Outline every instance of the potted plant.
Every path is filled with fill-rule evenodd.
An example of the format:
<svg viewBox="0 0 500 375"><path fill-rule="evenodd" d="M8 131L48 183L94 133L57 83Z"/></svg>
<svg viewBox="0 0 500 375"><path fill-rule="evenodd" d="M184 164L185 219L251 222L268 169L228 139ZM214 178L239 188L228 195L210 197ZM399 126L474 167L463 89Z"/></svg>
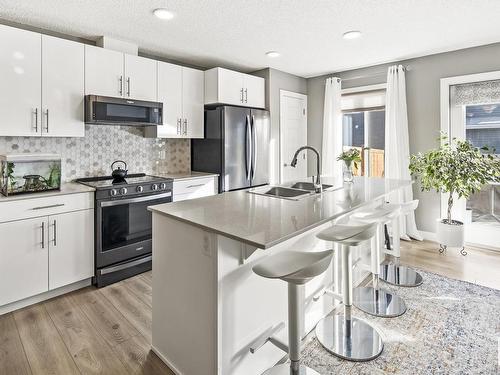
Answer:
<svg viewBox="0 0 500 375"><path fill-rule="evenodd" d="M469 140L458 140L454 137L451 143L445 133L439 139L441 147L411 156L409 167L412 176L420 178L422 192L433 190L448 195L447 206L447 217L439 220L437 226L437 239L440 244L440 252L444 251L449 247L460 247L462 255L466 255L464 248L464 227L463 222L452 219L452 209L455 199L463 198L467 199L474 193L480 190L486 183L500 180L500 160L492 154L496 151L486 146L481 148L475 147Z"/></svg>
<svg viewBox="0 0 500 375"><path fill-rule="evenodd" d="M343 178L344 182L353 182L353 173L352 169L353 163L357 169L358 165L357 163L361 162L361 158L359 150L355 148L351 148L350 150L344 151L337 157L337 161L343 161L344 163L343 174Z"/></svg>

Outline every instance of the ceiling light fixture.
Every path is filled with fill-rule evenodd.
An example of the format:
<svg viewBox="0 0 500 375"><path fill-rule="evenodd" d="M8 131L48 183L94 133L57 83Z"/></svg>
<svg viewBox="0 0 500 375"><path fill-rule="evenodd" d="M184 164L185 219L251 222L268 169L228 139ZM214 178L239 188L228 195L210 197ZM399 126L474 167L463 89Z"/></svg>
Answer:
<svg viewBox="0 0 500 375"><path fill-rule="evenodd" d="M275 58L280 56L280 53L276 51L268 51L270 52L266 52L266 55L271 58Z"/></svg>
<svg viewBox="0 0 500 375"><path fill-rule="evenodd" d="M164 20L169 20L173 18L174 18L174 13L164 8L158 8L153 11L153 14L158 18Z"/></svg>
<svg viewBox="0 0 500 375"><path fill-rule="evenodd" d="M343 34L343 38L346 39L354 39L359 38L362 34L360 31L356 30L351 30L353 31L348 31Z"/></svg>

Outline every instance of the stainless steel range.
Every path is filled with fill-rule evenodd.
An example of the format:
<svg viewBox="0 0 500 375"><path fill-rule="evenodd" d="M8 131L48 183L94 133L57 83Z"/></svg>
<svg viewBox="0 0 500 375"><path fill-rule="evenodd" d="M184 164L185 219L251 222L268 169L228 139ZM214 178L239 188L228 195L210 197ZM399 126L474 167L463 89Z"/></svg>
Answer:
<svg viewBox="0 0 500 375"><path fill-rule="evenodd" d="M95 283L98 288L151 269L152 261L152 220L151 213L147 210L147 206L171 202L173 180L165 178L140 174L129 174L125 178L101 177L82 178L75 181L95 188Z"/></svg>

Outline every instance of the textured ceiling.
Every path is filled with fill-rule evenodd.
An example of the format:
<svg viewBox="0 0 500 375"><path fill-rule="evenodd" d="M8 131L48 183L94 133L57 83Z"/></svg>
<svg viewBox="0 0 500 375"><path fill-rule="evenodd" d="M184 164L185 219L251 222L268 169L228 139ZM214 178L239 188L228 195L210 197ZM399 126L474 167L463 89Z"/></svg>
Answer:
<svg viewBox="0 0 500 375"><path fill-rule="evenodd" d="M46 29L92 40L105 35L136 43L142 52L205 67L222 66L250 71L260 69L268 66L305 77L468 47L500 41L499 21L500 0L86 0L0 0L0 19ZM171 21L161 21L150 13L157 7L166 7L177 14ZM342 33L349 30L362 30L362 38L350 41L342 39ZM271 59L263 54L271 50L279 51L282 57Z"/></svg>

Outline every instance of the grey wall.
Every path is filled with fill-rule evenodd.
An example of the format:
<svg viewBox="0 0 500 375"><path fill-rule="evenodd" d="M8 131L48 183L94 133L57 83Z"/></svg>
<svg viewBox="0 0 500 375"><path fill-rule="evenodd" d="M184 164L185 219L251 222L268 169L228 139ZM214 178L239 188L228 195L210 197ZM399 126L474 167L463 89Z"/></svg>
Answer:
<svg viewBox="0 0 500 375"><path fill-rule="evenodd" d="M411 153L422 152L437 145L435 139L439 135L440 125L440 79L446 77L500 70L500 43L406 60L399 62L405 65L411 65L406 77L410 149ZM308 104L308 141L310 145L321 149L321 130L323 118L324 82L327 76L313 77L307 80ZM423 193L415 186L415 197L421 200L417 213L417 225L420 230L435 232L435 220L440 214L440 201L437 193ZM337 76L343 79L343 88L348 88L386 82L385 73L390 63L357 70L329 74ZM378 74L374 77L349 80L350 77L357 77Z"/></svg>
<svg viewBox="0 0 500 375"><path fill-rule="evenodd" d="M271 149L271 183L277 183L279 180L279 150L280 128L280 90L285 90L303 94L307 94L307 79L270 68L251 73L266 79L266 108L270 111L271 123L271 139L270 143Z"/></svg>

